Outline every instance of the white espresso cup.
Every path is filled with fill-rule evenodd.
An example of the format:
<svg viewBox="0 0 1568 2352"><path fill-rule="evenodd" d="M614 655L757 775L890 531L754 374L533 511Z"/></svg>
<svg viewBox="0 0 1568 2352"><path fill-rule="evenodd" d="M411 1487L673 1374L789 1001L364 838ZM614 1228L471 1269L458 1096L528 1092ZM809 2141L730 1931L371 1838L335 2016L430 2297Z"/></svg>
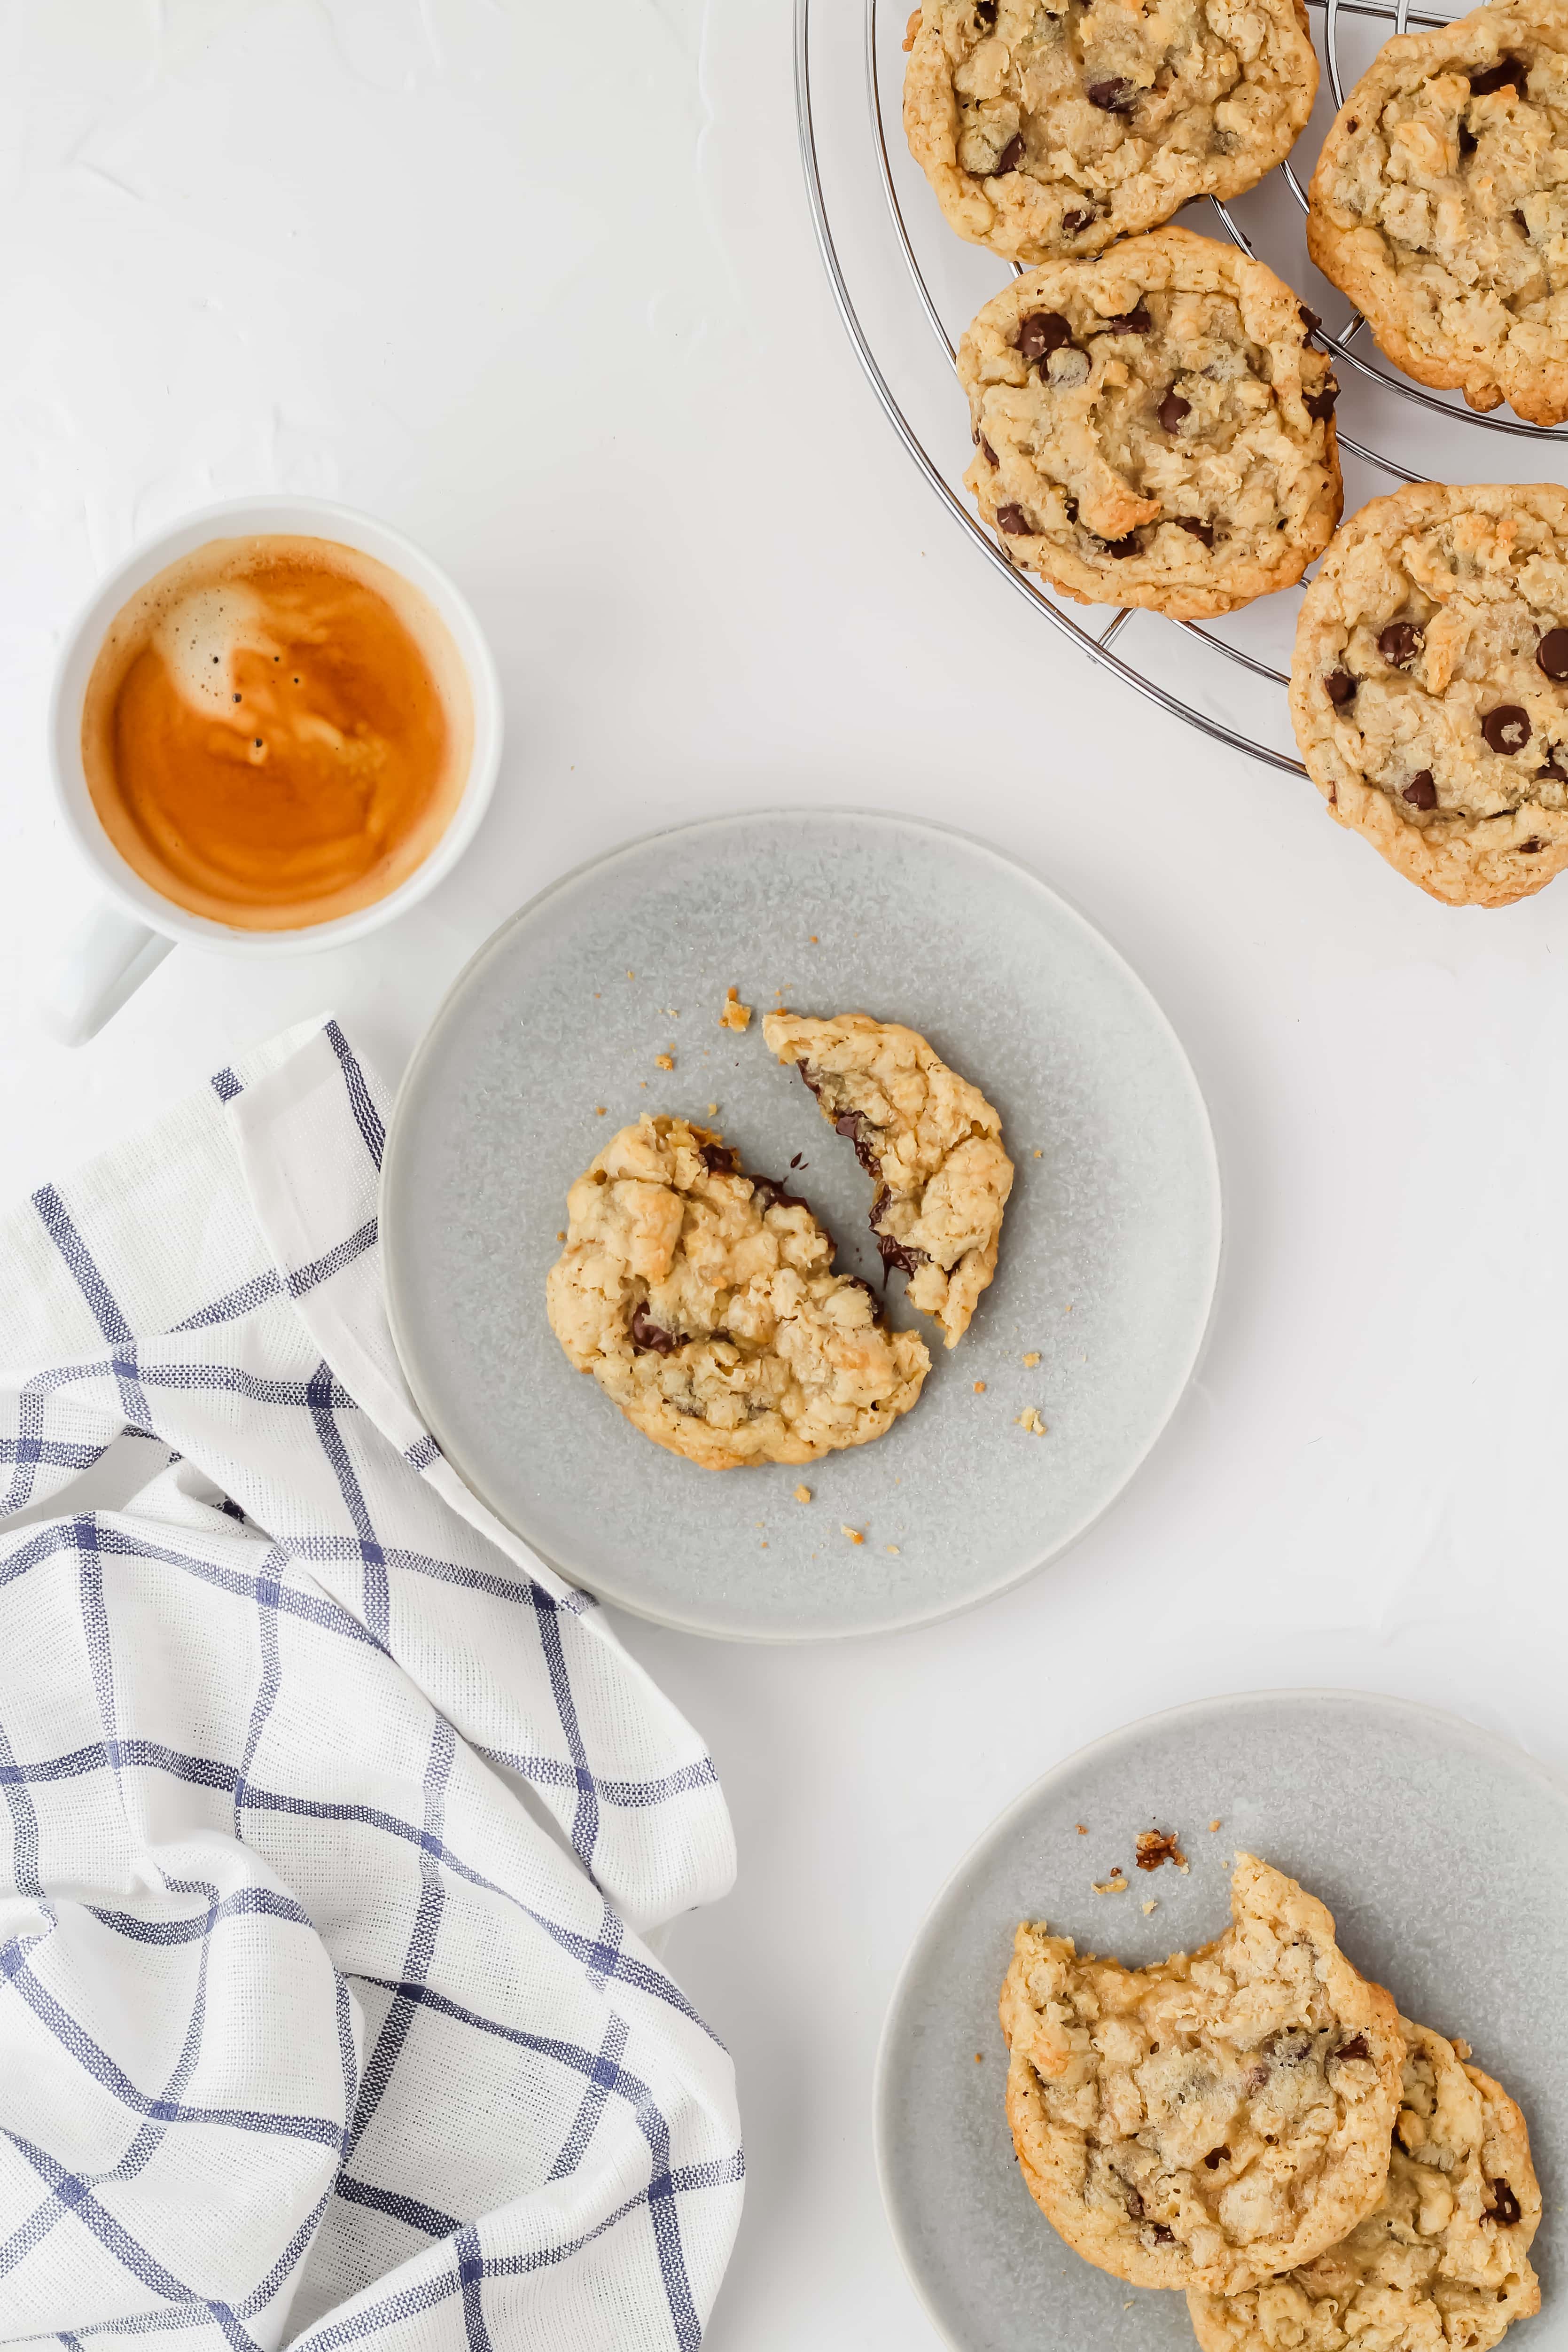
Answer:
<svg viewBox="0 0 1568 2352"><path fill-rule="evenodd" d="M341 946L392 922L429 892L449 872L473 839L493 793L502 748L504 707L494 658L472 608L448 576L413 543L386 524L326 500L276 494L222 502L201 509L140 546L99 588L67 635L57 668L48 719L49 756L55 793L68 829L106 897L65 952L41 1007L46 1024L62 1042L78 1045L92 1036L182 940L249 958L274 958ZM337 919L287 929L259 931L204 918L171 902L132 868L109 837L92 803L83 762L81 723L89 680L110 625L133 594L167 567L214 540L280 533L332 541L377 560L408 583L444 621L465 667L473 705L472 747L466 780L448 823L419 866L383 898Z"/></svg>

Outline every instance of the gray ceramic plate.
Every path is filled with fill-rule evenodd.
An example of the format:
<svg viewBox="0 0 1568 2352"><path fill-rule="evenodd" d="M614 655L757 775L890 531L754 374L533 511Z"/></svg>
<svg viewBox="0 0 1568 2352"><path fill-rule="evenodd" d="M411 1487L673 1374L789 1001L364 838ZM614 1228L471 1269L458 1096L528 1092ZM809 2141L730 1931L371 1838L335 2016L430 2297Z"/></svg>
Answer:
<svg viewBox="0 0 1568 2352"><path fill-rule="evenodd" d="M1226 1926L1230 1861L1238 1845L1281 1865L1329 1904L1345 1952L1418 2020L1470 2041L1479 2063L1510 2088L1526 2112L1547 2215L1532 2255L1542 2280L1543 2311L1520 2336L1521 2352L1563 2352L1568 2345L1568 2287L1558 2211L1568 2179L1568 2046L1563 2032L1562 1967L1568 1942L1568 1790L1518 1749L1455 1718L1396 1699L1350 1693L1302 1692L1221 1698L1152 1717L1082 1750L1036 1784L985 1834L942 1892L906 1962L885 2025L876 2076L874 2129L882 2186L899 2249L936 2326L958 2352L1036 2352L1042 2344L1093 2352L1192 2352L1184 2296L1127 2287L1074 2256L1042 2219L1019 2179L1004 2112L1005 2063L995 2008L1017 1921L1032 1917L1137 1966L1208 1939ZM1179 1832L1191 1871L1133 1869L1133 1838L1152 1823ZM1126 1895L1096 1896L1090 1887L1119 1863L1134 1882Z"/></svg>
<svg viewBox="0 0 1568 2352"><path fill-rule="evenodd" d="M416 1055L400 1095L383 1181L383 1231L392 1328L412 1387L447 1456L497 1513L567 1575L609 1600L677 1626L732 1637L791 1638L892 1628L940 1616L1011 1584L1071 1542L1124 1487L1168 1418L1193 1369L1209 1311L1220 1236L1212 1134L1191 1071L1164 1016L1120 957L1039 880L988 847L928 825L866 814L769 813L714 821L639 841L560 880L499 930L459 979ZM810 1466L710 1474L652 1446L566 1359L546 1323L543 1292L570 1184L621 1123L662 1108L718 1125L751 1170L791 1178L836 1235L848 1270L881 1277L867 1225L870 1187L853 1155L762 1042L760 1012L779 1003L820 1014L862 1009L913 1024L997 1104L1019 1172L1002 1237L999 1271L962 1344L937 1358L919 1404L885 1439ZM729 985L759 1013L743 1036L717 1025ZM1030 1404L1050 1426L1042 1438L1017 1425Z"/></svg>

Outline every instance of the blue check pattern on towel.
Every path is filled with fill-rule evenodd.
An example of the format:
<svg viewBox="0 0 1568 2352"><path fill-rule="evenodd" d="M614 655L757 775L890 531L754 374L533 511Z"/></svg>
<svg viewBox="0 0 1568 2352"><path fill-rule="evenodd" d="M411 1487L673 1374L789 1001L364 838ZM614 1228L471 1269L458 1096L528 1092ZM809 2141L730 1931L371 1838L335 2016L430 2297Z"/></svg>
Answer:
<svg viewBox="0 0 1568 2352"><path fill-rule="evenodd" d="M703 1744L616 1642L596 1604L545 1570L460 1484L419 1419L396 1364L382 1303L375 1198L386 1111L381 1089L334 1022L295 1032L215 1078L207 1095L22 1209L0 1233L0 2339L245 2351L283 2344L399 2352L656 2352L697 2346L738 2221L742 2168L730 2063L641 1936L727 1888L735 1861L727 1815Z"/></svg>

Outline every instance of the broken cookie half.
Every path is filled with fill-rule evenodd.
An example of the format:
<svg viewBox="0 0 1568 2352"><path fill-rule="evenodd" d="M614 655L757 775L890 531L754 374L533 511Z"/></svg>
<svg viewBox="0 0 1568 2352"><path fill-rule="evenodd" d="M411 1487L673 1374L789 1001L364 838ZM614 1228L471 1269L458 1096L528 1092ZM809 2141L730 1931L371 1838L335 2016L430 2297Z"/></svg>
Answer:
<svg viewBox="0 0 1568 2352"><path fill-rule="evenodd" d="M1385 2192L1406 2044L1391 1995L1362 1977L1337 1948L1333 1920L1322 1904L1281 1873L1244 1853L1236 1858L1230 1927L1211 1945L1140 1969L1086 1954L1039 1924L1019 1926L999 2008L1010 2054L1006 2108L1024 2182L1050 2221L1084 2259L1134 2284L1236 2296L1324 2253L1363 2222Z"/></svg>
<svg viewBox="0 0 1568 2352"><path fill-rule="evenodd" d="M568 1193L568 1240L546 1283L549 1320L570 1361L593 1378L632 1423L656 1444L709 1469L770 1462L801 1464L880 1437L916 1402L931 1360L918 1333L891 1328L866 1284L834 1270L834 1244L806 1205L773 1179L747 1174L716 1133L671 1116L645 1116L613 1137Z"/></svg>
<svg viewBox="0 0 1568 2352"><path fill-rule="evenodd" d="M855 1013L820 1020L779 1011L767 1014L762 1027L769 1048L785 1066L795 1065L834 1129L852 1140L857 1156L876 1184L870 1222L884 1265L906 1273L910 1303L938 1320L949 1349L960 1339L995 1271L1000 1228L1015 1171L1000 1141L1000 1116L974 1086L950 1069L920 1034Z"/></svg>

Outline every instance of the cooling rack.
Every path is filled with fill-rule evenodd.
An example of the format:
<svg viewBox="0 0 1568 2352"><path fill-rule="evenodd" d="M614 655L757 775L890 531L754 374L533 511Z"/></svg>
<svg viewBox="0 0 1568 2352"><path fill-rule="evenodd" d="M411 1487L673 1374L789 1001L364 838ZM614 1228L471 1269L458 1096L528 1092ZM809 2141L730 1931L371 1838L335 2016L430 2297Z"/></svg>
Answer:
<svg viewBox="0 0 1568 2352"><path fill-rule="evenodd" d="M1144 608L1110 608L1108 618L1077 617L1039 580L1010 563L978 520L961 482L969 452L968 414L953 373L957 337L1009 266L957 238L904 145L901 112L906 0L865 0L859 20L850 0L795 0L796 95L801 153L816 237L839 312L882 410L928 485L988 562L1094 663L1164 710L1272 768L1304 775L1300 760L1263 738L1290 739L1282 698L1301 590L1280 592L1215 625L1176 621ZM1336 418L1348 512L1393 481L1496 478L1524 462L1520 479L1560 478L1568 429L1534 427L1504 414L1479 415L1406 379L1379 355L1358 311L1317 334L1334 355L1342 392ZM1302 229L1308 194L1295 157L1314 152L1350 86L1389 35L1451 21L1462 9L1429 15L1401 0L1308 0L1324 72L1314 118L1294 152L1255 190L1228 204L1205 196L1185 209L1188 226L1222 233L1248 254L1258 254L1325 317L1344 303L1307 261ZM1137 659L1124 635L1136 629ZM1483 448L1477 434L1502 436Z"/></svg>

